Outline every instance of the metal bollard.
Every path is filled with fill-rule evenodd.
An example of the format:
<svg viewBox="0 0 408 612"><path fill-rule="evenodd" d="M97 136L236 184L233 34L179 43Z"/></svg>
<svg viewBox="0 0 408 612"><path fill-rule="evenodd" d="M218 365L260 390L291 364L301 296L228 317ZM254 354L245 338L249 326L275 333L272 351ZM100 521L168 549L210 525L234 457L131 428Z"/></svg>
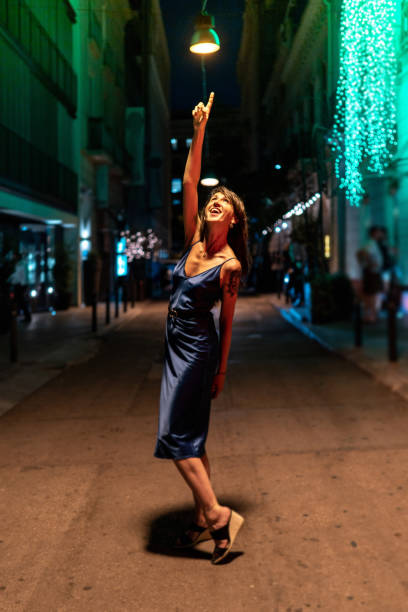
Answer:
<svg viewBox="0 0 408 612"><path fill-rule="evenodd" d="M14 305L11 310L10 333L10 360L13 364L18 361L18 349L17 326L17 310Z"/></svg>
<svg viewBox="0 0 408 612"><path fill-rule="evenodd" d="M97 296L95 292L92 296L92 332L97 332Z"/></svg>
<svg viewBox="0 0 408 612"><path fill-rule="evenodd" d="M354 330L354 343L356 347L361 347L363 343L363 337L362 330L363 332L362 317L361 304L359 300L356 300L354 306L353 318Z"/></svg>
<svg viewBox="0 0 408 612"><path fill-rule="evenodd" d="M110 291L111 290L107 289L106 294L106 304L105 323L106 325L110 324Z"/></svg>
<svg viewBox="0 0 408 612"><path fill-rule="evenodd" d="M118 284L116 281L115 288L115 318L118 318L119 314L119 289Z"/></svg>
<svg viewBox="0 0 408 612"><path fill-rule="evenodd" d="M392 299L388 301L387 315L388 349L388 355L389 361L394 362L398 361L397 336L397 310L395 302Z"/></svg>
<svg viewBox="0 0 408 612"><path fill-rule="evenodd" d="M123 312L126 313L127 311L128 290L128 286L126 280L123 285L122 291L123 291L122 295L123 305Z"/></svg>

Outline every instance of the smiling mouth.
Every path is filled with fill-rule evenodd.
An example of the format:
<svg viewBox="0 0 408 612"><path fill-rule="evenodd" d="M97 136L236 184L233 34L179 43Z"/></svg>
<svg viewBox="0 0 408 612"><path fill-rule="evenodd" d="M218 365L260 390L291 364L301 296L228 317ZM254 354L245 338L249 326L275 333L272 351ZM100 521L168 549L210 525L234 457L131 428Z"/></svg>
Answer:
<svg viewBox="0 0 408 612"><path fill-rule="evenodd" d="M211 215L212 214L218 214L222 212L221 209L215 207L210 210Z"/></svg>

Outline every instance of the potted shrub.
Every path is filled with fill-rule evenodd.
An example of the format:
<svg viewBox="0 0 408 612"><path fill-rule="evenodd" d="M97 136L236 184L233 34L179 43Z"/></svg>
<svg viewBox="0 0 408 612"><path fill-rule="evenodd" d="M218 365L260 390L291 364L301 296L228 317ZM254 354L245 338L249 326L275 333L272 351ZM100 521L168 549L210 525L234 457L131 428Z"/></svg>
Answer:
<svg viewBox="0 0 408 612"><path fill-rule="evenodd" d="M69 250L62 244L56 247L55 258L55 263L53 269L53 274L55 289L55 308L59 310L65 310L69 308L72 294L71 289L73 277L73 265Z"/></svg>

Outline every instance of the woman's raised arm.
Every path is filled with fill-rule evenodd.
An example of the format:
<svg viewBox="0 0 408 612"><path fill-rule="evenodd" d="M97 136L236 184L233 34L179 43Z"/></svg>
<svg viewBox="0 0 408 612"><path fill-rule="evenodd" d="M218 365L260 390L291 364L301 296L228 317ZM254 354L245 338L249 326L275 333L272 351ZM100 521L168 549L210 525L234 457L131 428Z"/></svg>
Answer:
<svg viewBox="0 0 408 612"><path fill-rule="evenodd" d="M201 102L196 106L192 112L193 118L193 125L194 131L192 141L186 163L183 180L183 207L184 229L186 244L191 242L197 229L198 211L198 199L197 188L201 172L201 167L202 149L206 125L209 117L215 93L211 92L206 106Z"/></svg>

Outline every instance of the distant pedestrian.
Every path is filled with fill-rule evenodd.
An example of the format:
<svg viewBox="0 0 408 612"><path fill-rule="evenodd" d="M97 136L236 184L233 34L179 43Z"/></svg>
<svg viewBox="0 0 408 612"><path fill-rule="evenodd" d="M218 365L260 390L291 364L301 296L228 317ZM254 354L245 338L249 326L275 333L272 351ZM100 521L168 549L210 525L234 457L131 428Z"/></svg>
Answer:
<svg viewBox="0 0 408 612"><path fill-rule="evenodd" d="M383 255L379 243L382 236L382 229L378 226L372 226L369 231L369 239L365 246L357 252L357 257L362 269L362 296L364 308L364 321L368 323L376 323L381 304L381 299L384 286L382 274L384 262Z"/></svg>
<svg viewBox="0 0 408 612"><path fill-rule="evenodd" d="M290 290L289 288L293 306L297 307L304 305L304 294L305 272L306 263L307 259L305 246L293 238L289 246L289 254L292 264L291 268L289 272L290 276Z"/></svg>
<svg viewBox="0 0 408 612"><path fill-rule="evenodd" d="M195 520L177 540L177 547L191 547L199 542L213 538L215 542L212 563L218 563L228 554L244 519L228 507L219 504L210 481L210 467L205 445L208 430L211 398L216 398L224 386L231 339L233 315L242 273L246 274L248 266L247 245L247 220L243 203L237 195L224 187L213 188L204 207L198 212L197 188L200 177L203 139L214 96L212 92L206 106L201 102L192 110L194 133L185 168L183 184L183 209L186 250L174 269L172 290L167 318L164 367L161 386L159 424L155 456L172 460L191 489L195 500ZM220 340L217 335L211 310L217 300L221 300L220 323Z"/></svg>
<svg viewBox="0 0 408 612"><path fill-rule="evenodd" d="M14 271L10 277L9 280L13 287L15 301L17 310L17 314L23 313L25 322L30 323L32 318L31 314L30 301L28 295L28 290L26 268L24 260L20 253L16 257Z"/></svg>

